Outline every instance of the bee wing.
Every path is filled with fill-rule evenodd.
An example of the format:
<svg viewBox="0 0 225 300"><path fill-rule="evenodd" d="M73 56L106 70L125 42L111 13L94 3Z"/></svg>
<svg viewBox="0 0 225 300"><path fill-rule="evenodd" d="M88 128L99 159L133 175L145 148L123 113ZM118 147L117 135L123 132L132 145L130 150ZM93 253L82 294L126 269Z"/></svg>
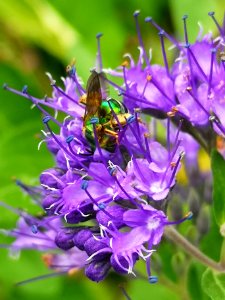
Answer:
<svg viewBox="0 0 225 300"><path fill-rule="evenodd" d="M92 71L92 73L89 78L87 84L87 90L86 109L84 119L85 120L88 118L90 118L96 114L101 104L102 99L101 86L99 75L96 71Z"/></svg>
<svg viewBox="0 0 225 300"><path fill-rule="evenodd" d="M99 75L100 83L101 91L103 99L106 99L108 97L109 93L109 85L107 81L107 78L105 73L101 72Z"/></svg>

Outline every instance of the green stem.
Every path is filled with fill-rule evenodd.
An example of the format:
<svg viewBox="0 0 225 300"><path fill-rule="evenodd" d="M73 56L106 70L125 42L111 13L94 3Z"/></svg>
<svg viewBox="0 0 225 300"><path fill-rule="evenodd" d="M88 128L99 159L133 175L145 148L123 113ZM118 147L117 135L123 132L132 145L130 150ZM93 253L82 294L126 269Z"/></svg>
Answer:
<svg viewBox="0 0 225 300"><path fill-rule="evenodd" d="M184 249L186 253L193 257L204 265L218 272L224 273L225 271L225 265L220 262L217 262L213 260L200 251L199 249L192 244L178 232L175 228L169 226L165 228L165 236L169 238L171 240L176 244L180 246Z"/></svg>
<svg viewBox="0 0 225 300"><path fill-rule="evenodd" d="M222 243L220 255L220 261L221 265L225 268L225 238Z"/></svg>

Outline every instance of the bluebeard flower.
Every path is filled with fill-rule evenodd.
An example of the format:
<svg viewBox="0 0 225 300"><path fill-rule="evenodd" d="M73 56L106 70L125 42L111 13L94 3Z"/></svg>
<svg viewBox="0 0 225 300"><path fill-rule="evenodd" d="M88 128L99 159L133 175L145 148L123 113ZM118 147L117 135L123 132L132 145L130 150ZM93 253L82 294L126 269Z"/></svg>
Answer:
<svg viewBox="0 0 225 300"><path fill-rule="evenodd" d="M28 246L43 251L60 249L60 253L48 254L44 259L49 268L63 272L69 272L74 269L84 268L86 276L94 281L101 281L106 277L111 267L118 273L131 273L135 275L135 263L141 258L146 261L148 275L150 283L156 283L156 277L151 275L150 258L161 240L165 227L182 222L192 217L191 213L175 222L168 221L165 210L168 195L174 186L184 153L180 132L182 123L178 120L178 129L172 129L170 117L166 124L166 146L160 144L149 130L149 125L142 114L142 110L164 118L172 108L175 115L178 111L173 73L168 74L168 67L148 65L143 71L142 59L147 57L141 43L139 62L136 66L131 58L131 68L127 69L123 65L122 70L125 81L124 100L125 105L105 95L104 83L108 81L102 71L99 35L98 36L98 51L96 67L91 76L85 89L73 66L69 68L67 77L63 80L65 88L60 88L48 73L53 90L52 95L41 100L30 95L26 85L21 93L5 85L5 89L25 97L35 105L44 115L43 121L45 128L42 142L46 143L55 160L55 166L42 172L40 176L40 186L32 188L20 183L21 188L33 197L38 198L37 204L43 208L45 215L39 218L26 215L22 212L17 213L22 217L16 229L8 233L17 238L10 248L24 249ZM67 114L62 123L45 110L45 106ZM184 71L189 65L174 66L174 75L180 67ZM53 131L52 122L58 126L58 132ZM181 115L191 121L185 113L186 106ZM200 76L196 69L196 76ZM125 107L128 106L132 114Z"/></svg>

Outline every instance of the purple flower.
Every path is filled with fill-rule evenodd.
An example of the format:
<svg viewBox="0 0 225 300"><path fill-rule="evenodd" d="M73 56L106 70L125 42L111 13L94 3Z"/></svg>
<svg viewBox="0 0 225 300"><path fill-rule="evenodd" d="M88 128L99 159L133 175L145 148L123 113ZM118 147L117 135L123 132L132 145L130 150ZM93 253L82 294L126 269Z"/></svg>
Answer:
<svg viewBox="0 0 225 300"><path fill-rule="evenodd" d="M190 44L188 39L187 16L183 16L185 41L179 42L165 32L151 17L145 18L146 22L151 24L159 30L159 34L164 62L165 66L151 65L151 58L148 58L142 41L138 23L138 13L134 14L136 22L139 40L140 57L136 64L131 56L127 55L130 62L130 68L125 64L116 70L108 70L109 73L123 78L124 83L122 87L117 86L124 98L124 102L131 111L140 108L143 112L159 118L166 118L168 115L176 124L180 118L186 119L181 129L188 132L200 141L202 146L208 151L210 151L210 144L209 137L212 142L216 133L225 137L224 103L225 99L225 83L224 79L225 75L224 60L222 54L224 50L224 30L217 22L216 25L219 30L219 35L214 41L210 33L201 38L201 33L194 43ZM169 66L165 49L164 38L168 38L179 53L173 64ZM196 130L198 130L201 138L197 137ZM214 13L210 13L210 14L215 22ZM215 133L211 129L211 122L212 123Z"/></svg>

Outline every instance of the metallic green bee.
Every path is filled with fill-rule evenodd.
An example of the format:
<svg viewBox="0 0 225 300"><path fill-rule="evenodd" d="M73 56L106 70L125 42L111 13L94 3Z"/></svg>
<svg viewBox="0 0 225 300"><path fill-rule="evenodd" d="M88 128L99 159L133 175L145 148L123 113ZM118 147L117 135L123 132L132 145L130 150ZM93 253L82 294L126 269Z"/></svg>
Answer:
<svg viewBox="0 0 225 300"><path fill-rule="evenodd" d="M118 142L118 135L122 127L127 126L127 121L131 116L126 107L120 102L115 99L107 97L106 79L104 73L97 73L96 71L92 71L87 83L87 94L83 95L80 99L80 103L85 104L86 108L83 120L83 132L85 137L89 142L92 149L94 150L96 146L94 129L93 126L93 118L96 118L95 128L98 141L100 147L112 152L114 151Z"/></svg>

